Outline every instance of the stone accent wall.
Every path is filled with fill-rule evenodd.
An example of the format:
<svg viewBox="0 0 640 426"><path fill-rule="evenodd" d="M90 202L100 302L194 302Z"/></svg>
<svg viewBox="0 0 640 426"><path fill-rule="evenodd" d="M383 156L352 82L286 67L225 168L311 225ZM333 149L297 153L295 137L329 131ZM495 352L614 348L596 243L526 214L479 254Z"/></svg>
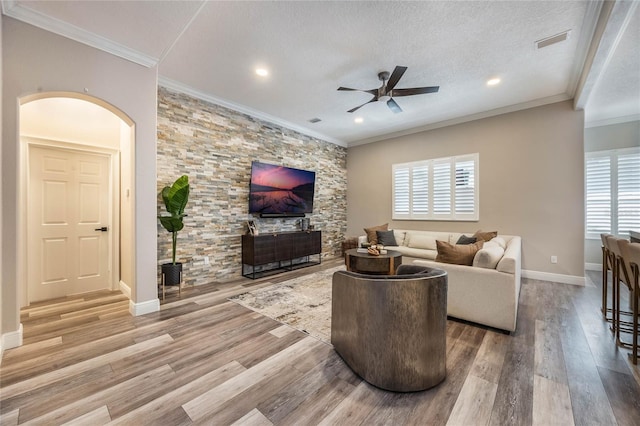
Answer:
<svg viewBox="0 0 640 426"><path fill-rule="evenodd" d="M312 225L322 231L322 258L340 256L340 247L346 231L346 193L347 187L346 148L338 146L184 94L160 87L158 93L158 139L157 154L158 192L184 174L189 176L191 188L190 198L186 208L185 228L178 234L177 257L183 264L185 283L200 284L237 278L241 275L241 235L247 232L245 221L254 219L260 232L273 232L299 229L299 218L262 218L248 214L248 200L251 163L255 161L314 171L316 175L314 212L307 215ZM158 224L158 259L160 265L171 260L171 235ZM158 211L165 209L159 196ZM210 264L204 264L207 256Z"/></svg>

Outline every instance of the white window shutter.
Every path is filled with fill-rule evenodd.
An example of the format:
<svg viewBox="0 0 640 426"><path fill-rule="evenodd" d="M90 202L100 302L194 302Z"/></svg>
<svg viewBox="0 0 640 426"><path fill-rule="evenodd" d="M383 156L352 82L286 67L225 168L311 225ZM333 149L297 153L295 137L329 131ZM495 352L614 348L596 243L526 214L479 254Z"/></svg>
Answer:
<svg viewBox="0 0 640 426"><path fill-rule="evenodd" d="M623 237L628 237L630 230L640 229L640 148L633 148L620 149L585 153L585 232L586 238L599 238L600 233L609 233Z"/></svg>
<svg viewBox="0 0 640 426"><path fill-rule="evenodd" d="M455 214L458 219L466 216L477 220L478 205L476 187L476 162L474 158L466 158L456 159L455 166Z"/></svg>
<svg viewBox="0 0 640 426"><path fill-rule="evenodd" d="M592 237L595 237L602 233L611 233L611 160L609 156L595 156L587 158L586 165L586 234Z"/></svg>
<svg viewBox="0 0 640 426"><path fill-rule="evenodd" d="M392 217L395 219L405 219L410 218L411 209L410 198L410 167L401 165L394 165L393 170L393 206Z"/></svg>
<svg viewBox="0 0 640 426"><path fill-rule="evenodd" d="M629 236L629 230L640 230L640 153L619 154L617 161L618 176L617 181L618 233L617 234L621 236Z"/></svg>
<svg viewBox="0 0 640 426"><path fill-rule="evenodd" d="M415 165L412 170L412 213L416 216L427 216L430 210L429 207L429 168L428 164Z"/></svg>
<svg viewBox="0 0 640 426"><path fill-rule="evenodd" d="M392 165L393 186L393 198L392 219L433 220L478 220L478 163L479 155L477 154L420 161L410 163L396 164Z"/></svg>
<svg viewBox="0 0 640 426"><path fill-rule="evenodd" d="M451 165L450 161L434 161L433 168L433 212L434 216L450 216L452 211L451 208Z"/></svg>

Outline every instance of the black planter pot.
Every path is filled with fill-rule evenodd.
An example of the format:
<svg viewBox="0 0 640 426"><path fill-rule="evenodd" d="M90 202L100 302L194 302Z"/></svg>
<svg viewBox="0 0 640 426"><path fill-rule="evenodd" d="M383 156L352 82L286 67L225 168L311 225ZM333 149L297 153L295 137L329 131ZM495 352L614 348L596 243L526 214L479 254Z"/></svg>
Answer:
<svg viewBox="0 0 640 426"><path fill-rule="evenodd" d="M181 283L182 269L182 263L177 262L176 264L170 263L161 265L162 274L164 277L164 282L165 286L176 286Z"/></svg>

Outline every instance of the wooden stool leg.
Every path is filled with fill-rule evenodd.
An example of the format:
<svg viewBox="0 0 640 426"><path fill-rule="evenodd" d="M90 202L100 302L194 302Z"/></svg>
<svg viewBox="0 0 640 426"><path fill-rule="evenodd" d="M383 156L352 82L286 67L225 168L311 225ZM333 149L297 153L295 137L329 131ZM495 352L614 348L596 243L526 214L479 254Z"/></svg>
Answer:
<svg viewBox="0 0 640 426"><path fill-rule="evenodd" d="M632 264L633 272L633 281L634 285L633 290L633 324L632 351L632 363L637 366L638 356L638 320L639 310L640 286L640 265Z"/></svg>
<svg viewBox="0 0 640 426"><path fill-rule="evenodd" d="M603 245L602 250L602 306L601 310L605 319L607 316L608 280L608 265L606 249Z"/></svg>

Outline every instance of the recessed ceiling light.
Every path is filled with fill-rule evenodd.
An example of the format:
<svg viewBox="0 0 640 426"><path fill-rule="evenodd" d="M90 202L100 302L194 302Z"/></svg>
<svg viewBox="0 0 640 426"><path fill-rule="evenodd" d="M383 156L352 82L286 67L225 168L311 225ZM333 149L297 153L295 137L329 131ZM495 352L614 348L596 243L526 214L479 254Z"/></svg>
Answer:
<svg viewBox="0 0 640 426"><path fill-rule="evenodd" d="M363 123L363 121L364 121L362 117L356 117L354 120L354 122L358 124Z"/></svg>
<svg viewBox="0 0 640 426"><path fill-rule="evenodd" d="M268 76L269 75L269 71L267 69L263 68L257 68L255 71L257 75L264 77Z"/></svg>
<svg viewBox="0 0 640 426"><path fill-rule="evenodd" d="M490 86L494 86L500 83L501 81L501 79L499 78L491 78L493 79L489 79L486 84Z"/></svg>

